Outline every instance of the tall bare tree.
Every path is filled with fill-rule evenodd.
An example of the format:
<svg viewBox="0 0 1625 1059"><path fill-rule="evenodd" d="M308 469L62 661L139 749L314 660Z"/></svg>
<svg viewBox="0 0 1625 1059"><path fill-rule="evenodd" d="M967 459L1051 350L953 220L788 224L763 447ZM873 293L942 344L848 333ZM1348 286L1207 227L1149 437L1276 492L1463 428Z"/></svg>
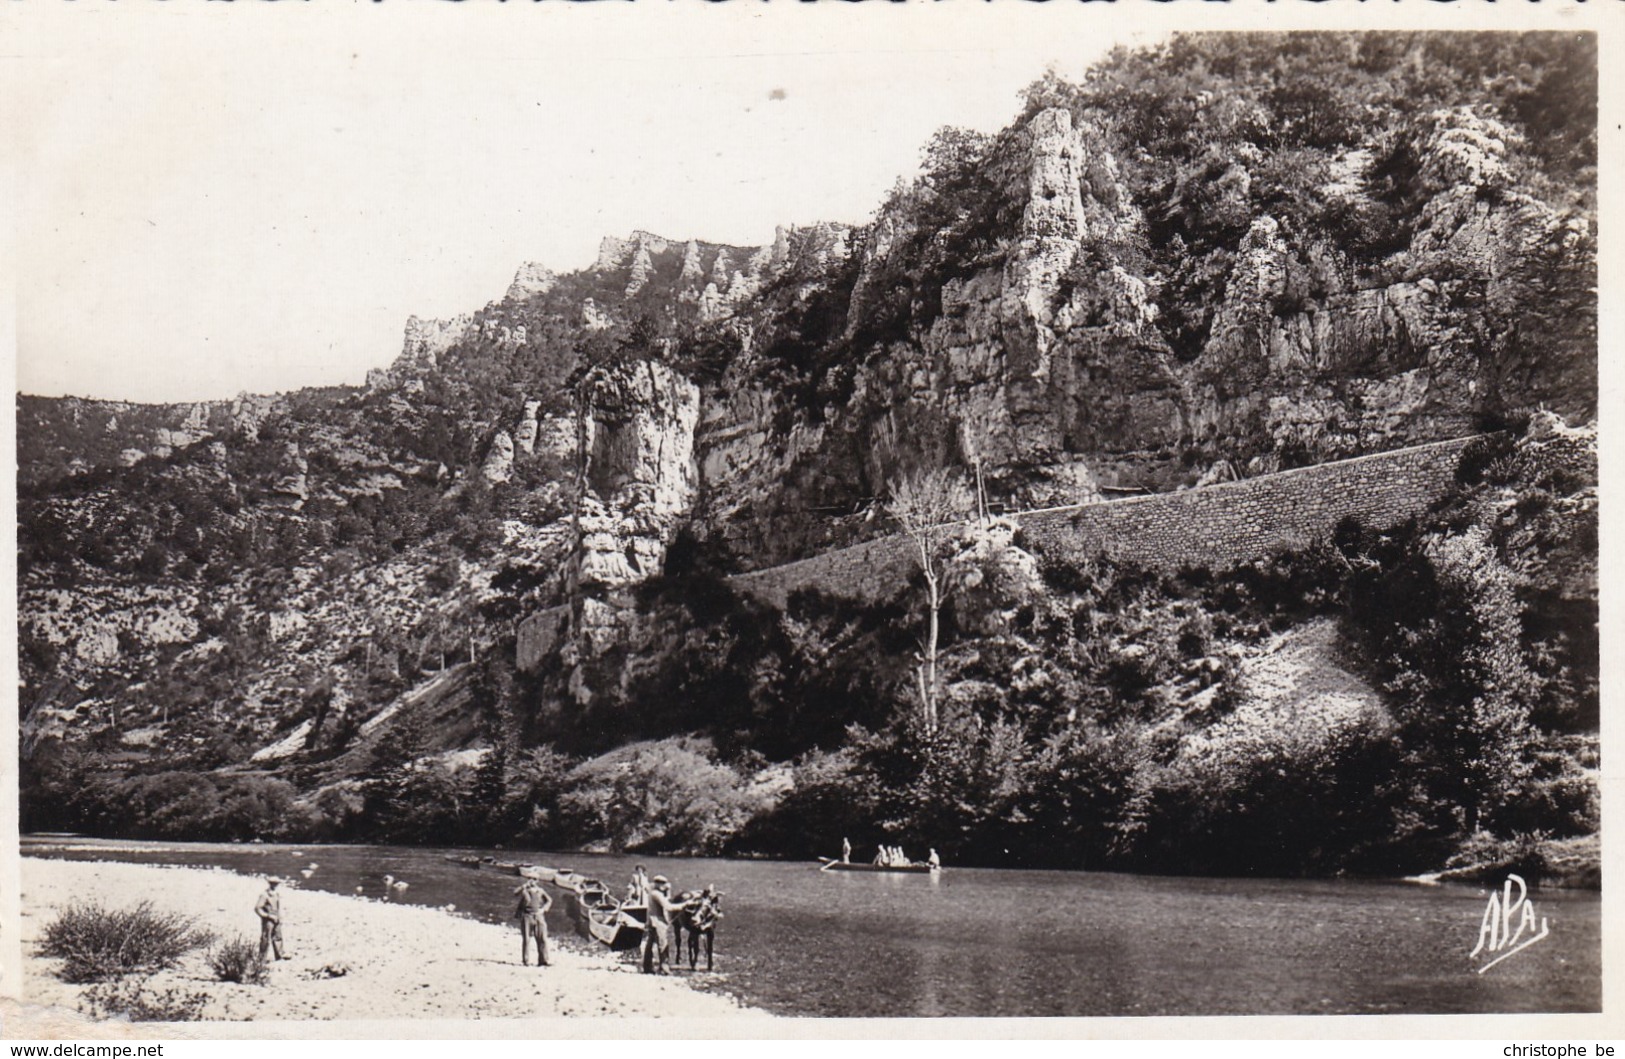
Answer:
<svg viewBox="0 0 1625 1059"><path fill-rule="evenodd" d="M974 508L974 498L962 475L945 467L933 470L911 472L889 482L890 501L886 509L915 544L926 582L928 610L928 629L916 675L923 714L928 729L935 730L939 717L938 654L941 606L947 599L949 587L947 546L954 535L954 524L968 517Z"/></svg>
<svg viewBox="0 0 1625 1059"><path fill-rule="evenodd" d="M977 517L985 525L990 516L987 500L984 475L984 461L988 444L989 430L985 419L969 417L961 421L960 428L961 449L972 465L974 473Z"/></svg>

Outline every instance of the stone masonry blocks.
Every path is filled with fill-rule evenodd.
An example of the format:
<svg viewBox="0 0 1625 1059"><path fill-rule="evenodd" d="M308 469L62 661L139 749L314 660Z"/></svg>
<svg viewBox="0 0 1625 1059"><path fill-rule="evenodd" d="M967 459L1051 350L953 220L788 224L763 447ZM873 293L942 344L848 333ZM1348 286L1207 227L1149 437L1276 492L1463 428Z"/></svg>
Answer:
<svg viewBox="0 0 1625 1059"><path fill-rule="evenodd" d="M1017 518L1027 550L1039 552L1062 543L1080 543L1112 558L1170 572L1189 565L1222 570L1283 547L1301 548L1328 537L1342 519L1352 515L1371 528L1386 529L1423 512L1452 489L1461 452L1474 438L1470 436L1178 492L1021 513ZM913 574L915 563L911 544L903 536L893 536L730 579L735 588L780 607L800 587L859 599L872 599Z"/></svg>
<svg viewBox="0 0 1625 1059"><path fill-rule="evenodd" d="M1351 515L1372 529L1387 529L1423 512L1452 491L1461 454L1475 435L1183 491L1016 514L1025 548L1036 553L1064 545L1097 551L1112 558L1170 572L1186 566L1204 566L1218 573L1281 548L1301 548L1328 538L1339 522ZM780 566L734 576L728 582L737 590L781 608L794 591L805 587L860 600L873 600L911 576L917 563L910 540L895 534ZM565 633L569 608L556 607L533 614L519 625L518 666L528 670L553 649Z"/></svg>

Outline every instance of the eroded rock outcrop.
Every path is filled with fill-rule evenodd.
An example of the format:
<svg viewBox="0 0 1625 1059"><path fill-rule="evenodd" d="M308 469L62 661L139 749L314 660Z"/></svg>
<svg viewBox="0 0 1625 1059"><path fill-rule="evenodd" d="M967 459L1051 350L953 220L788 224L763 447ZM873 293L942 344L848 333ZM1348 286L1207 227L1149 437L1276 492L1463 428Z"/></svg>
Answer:
<svg viewBox="0 0 1625 1059"><path fill-rule="evenodd" d="M460 314L450 319L421 318L415 315L409 317L405 326L402 352L388 369L375 369L367 374L367 385L371 390L402 383L420 377L437 366L440 358L446 351L470 336L474 319L468 314ZM521 267L519 276L524 277L534 266ZM515 287L520 285L520 278L516 276Z"/></svg>
<svg viewBox="0 0 1625 1059"><path fill-rule="evenodd" d="M288 442L284 446L276 477L270 489L270 499L273 504L295 510L301 509L309 498L308 463L297 442Z"/></svg>
<svg viewBox="0 0 1625 1059"><path fill-rule="evenodd" d="M505 294L506 300L515 301L545 293L552 288L557 281L557 274L536 262L527 262L519 268L512 283Z"/></svg>
<svg viewBox="0 0 1625 1059"><path fill-rule="evenodd" d="M637 612L625 590L663 571L667 547L692 510L698 474L694 463L694 438L700 410L700 387L661 362L641 361L599 371L586 389L591 401L574 422L558 418L542 424L545 446L574 461L581 479L573 507L574 546L565 581L570 612L564 660L576 672L570 683L571 694L582 703L594 696L579 665L622 641Z"/></svg>
<svg viewBox="0 0 1625 1059"><path fill-rule="evenodd" d="M495 484L508 482L511 478L514 459L514 444L511 436L505 431L499 431L494 437L482 468L481 473L487 481Z"/></svg>
<svg viewBox="0 0 1625 1059"><path fill-rule="evenodd" d="M589 544L583 529L582 578L613 586L639 580L658 572L678 522L690 513L698 477L694 463L694 437L699 415L699 387L663 363L646 360L603 371L592 380L590 405L585 414L592 426L582 431L589 446L582 475L586 484L582 519L609 519L615 524L614 560L603 557L608 541L599 537ZM601 513L584 505L601 504Z"/></svg>
<svg viewBox="0 0 1625 1059"><path fill-rule="evenodd" d="M541 402L536 400L525 400L520 420L514 432L514 443L519 451L527 455L534 454L539 430L538 417Z"/></svg>

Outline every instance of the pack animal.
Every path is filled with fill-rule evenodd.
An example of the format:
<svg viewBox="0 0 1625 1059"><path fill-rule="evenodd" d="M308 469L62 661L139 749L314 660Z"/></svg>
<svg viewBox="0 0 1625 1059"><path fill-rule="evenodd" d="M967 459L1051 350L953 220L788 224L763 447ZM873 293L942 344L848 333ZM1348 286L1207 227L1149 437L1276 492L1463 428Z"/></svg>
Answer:
<svg viewBox="0 0 1625 1059"><path fill-rule="evenodd" d="M688 963L691 969L696 968L700 943L704 942L708 973L714 967L714 938L717 921L723 916L720 910L720 895L709 889L698 893L689 891L679 895L679 900L685 907L674 915L673 924L674 935L673 939L674 951L680 960L683 949L683 936L687 934Z"/></svg>

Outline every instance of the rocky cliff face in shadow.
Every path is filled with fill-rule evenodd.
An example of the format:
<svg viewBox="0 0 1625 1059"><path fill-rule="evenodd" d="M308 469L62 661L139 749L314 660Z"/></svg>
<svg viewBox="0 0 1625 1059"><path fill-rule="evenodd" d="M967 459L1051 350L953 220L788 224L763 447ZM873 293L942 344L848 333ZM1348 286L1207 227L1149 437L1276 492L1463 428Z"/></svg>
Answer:
<svg viewBox="0 0 1625 1059"><path fill-rule="evenodd" d="M1149 88L1150 68L1123 59L1132 78L1103 86L1036 91L1020 119L996 135L946 131L929 145L921 176L891 193L868 224L780 228L764 246L726 245L639 232L605 239L593 267L564 275L527 262L500 299L447 321L409 319L398 359L357 388L159 408L67 399L20 402L21 480L34 491L36 581L112 576L190 584L211 576L247 614L204 616L245 636L284 611L314 611L308 584L367 582L356 561L396 569L413 597L380 623L359 612L309 634L307 668L376 675L363 630L396 626L389 650L421 666L445 653L460 622L494 645L529 608L570 605L576 642L600 652L625 638L638 586L670 568L677 541L723 572L767 567L883 533L887 481L914 467L980 467L996 510L1070 504L1128 491L1162 491L1468 434L1508 413L1544 407L1576 427L1596 415L1595 215L1582 168L1556 166L1520 96L1411 105L1396 87L1389 119L1346 118L1334 136L1331 104L1295 117L1300 100L1255 101L1191 88L1212 70L1170 60ZM142 674L99 613L53 620L47 646L91 667L117 654L133 682ZM271 686L255 702L289 701Z"/></svg>

